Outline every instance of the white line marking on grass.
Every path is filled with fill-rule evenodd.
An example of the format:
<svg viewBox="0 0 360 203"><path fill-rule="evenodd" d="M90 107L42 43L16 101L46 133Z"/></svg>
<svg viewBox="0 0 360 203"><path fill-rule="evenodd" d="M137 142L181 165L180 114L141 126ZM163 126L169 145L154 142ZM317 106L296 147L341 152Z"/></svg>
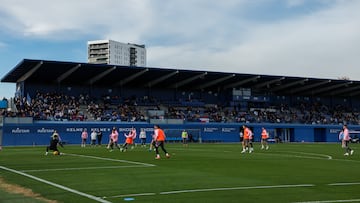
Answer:
<svg viewBox="0 0 360 203"><path fill-rule="evenodd" d="M8 171L24 176L38 181L55 187L65 190L69 192L74 193L78 195L83 196L96 201L104 203L112 203L99 197L94 196L89 194L72 189L65 186L48 181L22 172L12 169L2 166L0 166L1 169Z"/></svg>
<svg viewBox="0 0 360 203"><path fill-rule="evenodd" d="M105 197L102 198L107 199L114 198L125 197L130 197L145 196L149 196L156 195L156 193L140 193L138 194L132 194L120 195Z"/></svg>
<svg viewBox="0 0 360 203"><path fill-rule="evenodd" d="M219 151L215 149L209 148L204 148L206 149L202 148L200 149L196 148L198 149L194 148L196 149L192 148L182 148L174 147L172 148L171 149L171 150L178 151L194 151L207 152L211 152L218 153ZM233 152L232 150L231 152Z"/></svg>
<svg viewBox="0 0 360 203"><path fill-rule="evenodd" d="M332 200L316 201L309 201L297 202L293 202L296 203L331 203L346 202L360 202L360 199L349 199L347 200Z"/></svg>
<svg viewBox="0 0 360 203"><path fill-rule="evenodd" d="M345 156L344 159L340 159L334 158L332 156L324 154L309 153L297 152L293 152L285 151L283 152L290 153L296 153L303 154L316 155L321 156L323 157L307 156L296 155L288 154L283 154L267 152L261 153L252 153L259 155L259 154L264 155L274 156L291 157L303 158L312 159L329 160L338 161L349 162L360 163L360 161L359 160L345 159Z"/></svg>
<svg viewBox="0 0 360 203"><path fill-rule="evenodd" d="M305 187L313 187L316 185L312 184L300 184L296 185L282 185L262 186L249 186L239 187L219 188L213 188L197 189L183 190L169 191L157 193L150 193L130 194L118 195L114 196L104 197L102 198L109 198L128 197L142 196L145 196L158 195L156 194L163 195L177 194L184 193L192 193L201 192L220 191L239 190L259 189L263 189L280 188L286 188Z"/></svg>
<svg viewBox="0 0 360 203"><path fill-rule="evenodd" d="M307 155L311 155L323 157L328 159L332 159L332 156L326 154L314 153L300 152L295 152L297 151L293 152L293 153L297 153Z"/></svg>
<svg viewBox="0 0 360 203"><path fill-rule="evenodd" d="M323 156L327 156L325 157L309 156L298 155L292 154L285 154L275 153L265 152L267 153L263 152L265 153L253 153L253 155L263 155L274 156L287 157L291 157L307 159L312 159L329 160L333 160L331 156L325 155L320 155ZM287 151L286 153L288 153Z"/></svg>
<svg viewBox="0 0 360 203"><path fill-rule="evenodd" d="M295 202L293 203L329 203L346 202L360 202L360 199L348 199L346 200L323 200L321 201L317 200L311 201ZM354 182L352 183L334 183L328 184L326 185L333 186L341 186L356 185L360 185L360 182Z"/></svg>
<svg viewBox="0 0 360 203"><path fill-rule="evenodd" d="M80 170L84 170L101 169L120 168L126 168L145 167L152 167L157 165L155 165L146 163L123 160L122 160L107 158L93 156L76 154L67 154L67 153L63 155L89 158L103 160L117 162L133 164L134 165L126 166L111 166L95 167L91 167L71 168L63 168L49 169L45 169L25 170L21 170L21 172L34 172L53 171L61 171Z"/></svg>
<svg viewBox="0 0 360 203"><path fill-rule="evenodd" d="M345 159L331 159L334 160L338 161L349 162L360 163L360 161L359 160Z"/></svg>
<svg viewBox="0 0 360 203"><path fill-rule="evenodd" d="M43 169L25 170L19 170L22 172L39 172L56 171L65 171L78 170L82 170L105 169L123 168L134 168L145 167L149 167L147 166L136 165L132 165L130 166L113 166L95 167L90 167L72 168L65 168L47 169Z"/></svg>
<svg viewBox="0 0 360 203"><path fill-rule="evenodd" d="M337 183L327 184L330 186L340 186L355 185L360 185L360 182L355 182L351 183Z"/></svg>
<svg viewBox="0 0 360 203"><path fill-rule="evenodd" d="M322 159L320 160L329 159L329 160L333 159L333 157L329 155L325 154L313 153L300 152L292 151L284 151L277 153L273 153L268 151L266 152L255 151L253 154L260 155L280 156L287 157L306 158L309 159ZM215 152L219 152L209 149L197 149L185 148L187 149L179 148L172 148L176 150L187 151L192 151ZM222 152L231 153L240 153L240 151L229 151L227 150ZM310 156L295 155L297 154L310 155ZM281 153L288 153L286 154L279 154ZM259 152L261 153L256 153Z"/></svg>
<svg viewBox="0 0 360 203"><path fill-rule="evenodd" d="M213 188L201 189L183 190L174 191L160 192L161 195L173 194L186 193L205 192L214 191L218 191L237 190L241 190L256 189L260 189L279 188L285 188L304 187L312 187L316 185L310 184L300 184L298 185L281 185L263 186L251 186L239 187L221 188Z"/></svg>
<svg viewBox="0 0 360 203"><path fill-rule="evenodd" d="M95 159L111 161L117 162L128 163L137 165L141 165L151 167L155 166L157 165L145 163L139 162L130 161L117 159L106 158L93 156L86 155L74 154L68 154L66 153L65 155L75 156L78 157L82 157Z"/></svg>

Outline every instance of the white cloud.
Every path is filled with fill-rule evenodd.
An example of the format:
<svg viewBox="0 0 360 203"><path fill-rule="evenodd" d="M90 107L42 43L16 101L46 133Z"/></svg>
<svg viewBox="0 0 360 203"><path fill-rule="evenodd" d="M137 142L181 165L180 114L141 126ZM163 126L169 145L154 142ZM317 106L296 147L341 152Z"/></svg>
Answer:
<svg viewBox="0 0 360 203"><path fill-rule="evenodd" d="M255 1L241 0L222 1L196 0L174 0L170 1L156 0L94 0L90 1L82 0L73 1L59 0L48 1L44 0L24 1L0 0L1 5L0 12L0 26L12 34L20 37L62 40L68 40L76 38L86 40L97 40L89 37L106 38L126 42L146 44L148 51L148 65L154 67L165 67L246 73L317 77L329 77L334 78L345 75L353 79L360 80L358 53L360 49L360 2L355 0L341 1L318 1L325 6L314 10L310 9L305 13L265 21L250 18L246 15L262 16L264 13L257 13L256 6L271 4L275 7L281 2L290 9L297 7L306 7L308 3L315 1L297 0L278 1L260 0Z"/></svg>
<svg viewBox="0 0 360 203"><path fill-rule="evenodd" d="M358 1L339 1L341 2L325 10L314 13L308 16L304 16L294 19L285 19L274 23L258 24L252 24L251 28L248 28L242 40L238 43L236 40L228 39L228 43L221 45L229 48L220 52L210 51L206 48L198 47L197 44L184 46L174 47L170 49L162 49L158 48L150 49L148 53L155 52L155 58L150 57L149 64L159 64L163 66L167 64L183 67L201 67L217 71L216 70L245 73L260 73L278 75L332 78L336 78L340 76L349 76L351 79L360 80L360 73L358 69L360 62L357 55L360 51L360 16L359 11L360 5ZM167 53L161 57L163 50Z"/></svg>
<svg viewBox="0 0 360 203"><path fill-rule="evenodd" d="M112 37L121 38L138 39L138 35L146 28L147 22L147 18L143 18L143 16L151 17L147 8L149 1L145 0L122 1L102 0L87 1L83 0L75 1L68 1L56 0L52 1L42 0L36 0L34 1L6 1L0 9L7 14L7 21L0 21L1 25L7 29L12 30L14 34L18 34L28 37L36 37L56 39L69 39L78 37L84 35L96 35L102 37Z"/></svg>

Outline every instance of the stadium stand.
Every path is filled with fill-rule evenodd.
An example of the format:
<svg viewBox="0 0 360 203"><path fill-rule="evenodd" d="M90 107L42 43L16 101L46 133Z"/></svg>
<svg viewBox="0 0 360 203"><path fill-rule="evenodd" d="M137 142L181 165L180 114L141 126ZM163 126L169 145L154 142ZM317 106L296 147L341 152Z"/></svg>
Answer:
<svg viewBox="0 0 360 203"><path fill-rule="evenodd" d="M208 118L208 122L234 123L288 123L311 124L340 124L346 122L349 124L360 124L360 120L359 112L342 105L337 105L333 107L319 103L307 103L301 102L290 107L286 104L275 105L271 103L261 107L250 107L244 111L238 111L238 107L225 106L221 106L210 104L205 104L198 106L196 101L194 106L189 102L185 104L168 103L160 105L153 103L153 107L146 102L135 97L123 99L107 97L90 99L88 95L71 96L62 94L52 93L43 93L37 92L34 98L28 102L25 97L21 99L15 97L16 111L6 111L4 108L1 115L7 117L32 117L36 120L61 121L110 121L133 122L141 121L146 122L149 118L162 119L180 119L189 122L202 122L200 118ZM162 108L164 113L160 113L153 115L149 114L149 110L155 110L159 112Z"/></svg>
<svg viewBox="0 0 360 203"><path fill-rule="evenodd" d="M24 59L6 75L0 81L16 83L17 88L13 102L14 108L1 108L1 114L3 118L32 118L35 125L49 125L63 123L80 122L90 126L99 125L134 125L138 127L151 127L153 121L168 125L170 121L175 125L174 130L168 129L170 133L180 132L183 127L194 129L195 137L210 141L233 141L237 139L240 127L244 124L253 126L256 133L263 124L271 127L274 136L289 134L289 141L309 140L314 141L335 141L333 135L340 124L359 125L360 121L359 111L360 105L360 81L355 81L281 76L257 75L219 72L180 70L161 68L129 67L69 62ZM297 133L304 129L299 129L302 125L311 128L311 138L307 139ZM6 124L3 128L4 133L13 133L24 132L16 128L8 128ZM230 137L219 138L219 132L231 133ZM64 128L65 133L77 132L73 128ZM35 132L43 132L40 128ZM175 134L173 140L178 139Z"/></svg>

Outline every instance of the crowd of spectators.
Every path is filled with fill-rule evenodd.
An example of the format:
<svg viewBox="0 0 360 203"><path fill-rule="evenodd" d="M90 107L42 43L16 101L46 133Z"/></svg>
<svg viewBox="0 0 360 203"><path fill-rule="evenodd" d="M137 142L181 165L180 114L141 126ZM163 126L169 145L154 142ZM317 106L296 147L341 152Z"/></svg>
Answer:
<svg viewBox="0 0 360 203"><path fill-rule="evenodd" d="M161 102L154 98L150 98L146 96L140 98L136 97L122 98L116 96L112 97L106 95L101 98L91 98L87 95L72 96L56 93L42 93L38 92L33 98L27 97L13 99L16 107L16 111L11 111L4 109L1 111L1 115L7 117L32 117L36 120L61 121L109 121L132 122L146 122L152 118L160 119L158 115L148 115L147 110L163 111L161 119L180 119L189 122L246 123L288 123L311 124L339 124L343 123L352 124L360 124L359 110L348 108L342 105L337 105L332 107L317 102L313 103L309 102L300 102L291 106L284 104L266 104L256 105L250 103L246 108L236 106L213 104L207 104L196 101L193 106L190 101L183 105L177 102Z"/></svg>
<svg viewBox="0 0 360 203"><path fill-rule="evenodd" d="M287 105L282 104L278 105L270 105L265 108L251 108L247 111L240 111L234 110L230 113L228 117L233 121L237 122L256 123L272 123L315 124L341 124L345 123L350 124L360 124L360 114L356 109L352 110L341 105L337 105L331 108L329 106L322 104L318 102L312 103L308 103L302 102L294 105L290 107Z"/></svg>
<svg viewBox="0 0 360 203"><path fill-rule="evenodd" d="M360 112L346 107L342 105L337 105L331 108L328 106L318 102L312 103L301 102L290 107L285 104L270 104L262 105L262 107L256 107L250 106L245 109L242 109L237 106L206 105L202 107L180 107L170 106L168 110L167 118L182 119L189 122L202 122L205 118L207 122L236 123L282 123L305 124L341 124L345 123L350 124L360 124Z"/></svg>
<svg viewBox="0 0 360 203"><path fill-rule="evenodd" d="M97 102L91 101L87 106L87 111L91 119L97 121L116 121L129 122L142 121L146 121L146 117L137 107L136 99L128 98L123 100L117 97L113 98L106 96Z"/></svg>
<svg viewBox="0 0 360 203"><path fill-rule="evenodd" d="M14 103L17 111L11 111L3 110L3 116L20 117L32 117L36 120L51 120L55 121L66 120L82 121L86 120L85 115L80 110L80 104L85 102L85 97L81 95L79 98L62 94L52 93L42 93L38 92L33 99L29 96L21 98L15 98Z"/></svg>

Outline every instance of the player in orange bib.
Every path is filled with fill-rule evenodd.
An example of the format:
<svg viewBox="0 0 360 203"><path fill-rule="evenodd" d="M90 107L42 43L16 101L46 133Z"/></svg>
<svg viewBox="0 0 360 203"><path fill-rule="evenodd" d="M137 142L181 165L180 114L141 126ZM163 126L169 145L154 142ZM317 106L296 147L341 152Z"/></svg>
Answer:
<svg viewBox="0 0 360 203"><path fill-rule="evenodd" d="M167 158L170 158L170 156L164 147L166 136L164 132L160 127L159 125L154 125L154 137L155 143L156 155L155 159L160 159L160 156L158 148L161 147L161 148L164 152Z"/></svg>
<svg viewBox="0 0 360 203"><path fill-rule="evenodd" d="M124 135L126 139L125 138L125 143L123 145L120 150L123 152L125 152L130 144L131 145L135 144L134 143L134 139L136 138L136 130L133 126L128 134L124 133ZM132 146L131 149L135 148Z"/></svg>
<svg viewBox="0 0 360 203"><path fill-rule="evenodd" d="M253 152L252 144L251 143L251 148L249 148L250 146L249 147L252 137L252 133L250 129L244 125L243 126L243 140L242 145L243 149L241 153L245 153L248 149L250 154L252 152Z"/></svg>
<svg viewBox="0 0 360 203"><path fill-rule="evenodd" d="M268 141L267 141L269 137L269 133L267 131L264 127L262 127L261 138L261 149L265 149L268 150L269 148Z"/></svg>

